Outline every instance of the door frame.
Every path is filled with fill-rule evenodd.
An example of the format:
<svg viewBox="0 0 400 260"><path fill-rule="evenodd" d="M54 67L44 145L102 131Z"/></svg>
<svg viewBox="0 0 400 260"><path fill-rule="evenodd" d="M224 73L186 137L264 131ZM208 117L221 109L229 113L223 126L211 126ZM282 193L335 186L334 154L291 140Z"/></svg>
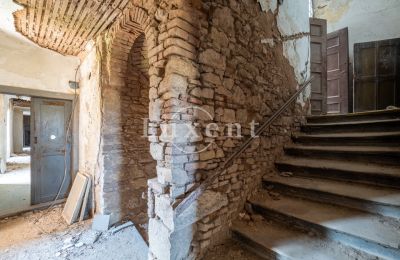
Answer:
<svg viewBox="0 0 400 260"><path fill-rule="evenodd" d="M393 99L395 107L400 105L400 65L399 67L400 59L400 38L391 38L393 39L388 39L356 43L354 44L353 67L354 65L353 80L353 87L354 85L353 94L354 103L353 106L355 112L372 111L381 109L385 109L385 107L379 107L379 97L380 83L389 80L393 80L396 84L394 87ZM388 46L396 46L394 57L394 74L381 74L378 67L379 61L379 51L381 47ZM374 104L371 108L366 110L361 107L357 99L359 91L361 91L361 86L359 85L364 82L368 82L373 83L374 89L374 95L371 100L373 100ZM365 75L361 74L361 64L359 59L361 55L361 50L370 48L368 49L374 49L374 75Z"/></svg>
<svg viewBox="0 0 400 260"><path fill-rule="evenodd" d="M72 101L72 112L74 113L71 124L72 133L71 134L71 152L70 156L71 164L70 170L71 180L72 184L75 176L79 169L79 113L74 112L79 110L79 108L74 110L74 106L79 106L79 101L78 97L73 94L52 92L50 91L32 89L26 88L16 87L4 85L0 85L0 94L16 95L27 96L27 97L36 98L55 99L68 101ZM31 193L31 207L28 211L42 207L47 203L34 205L33 206L32 201L33 197ZM33 131L33 125L31 121L31 142L33 142L32 135ZM31 175L31 185L33 184L32 173L32 165L30 169ZM56 200L56 203L62 203L66 199ZM31 120L33 117L31 115Z"/></svg>
<svg viewBox="0 0 400 260"><path fill-rule="evenodd" d="M328 105L336 103L331 101L329 96L327 92L327 114L347 114L349 111L349 51L348 26L343 28L327 34L327 57L333 54L335 49L338 48L337 52L339 60L338 69L335 73L329 71L327 66L327 81L329 84L329 80L333 78L338 78L339 82L339 98L340 102L339 111L329 112ZM330 47L328 45L329 40L335 38L335 37L339 39L338 45ZM346 46L342 49L341 46Z"/></svg>
<svg viewBox="0 0 400 260"><path fill-rule="evenodd" d="M325 115L327 112L327 19L309 18L310 34L310 71L311 75L315 74L319 74L319 77L315 77L311 83L310 106L310 111L312 115ZM321 47L321 62L313 62L313 54L312 47L313 43L319 44ZM313 92L313 82L319 79L320 79L320 92ZM313 35L312 30L312 25L321 27L320 35L322 36ZM313 101L320 101L321 110L313 110Z"/></svg>
<svg viewBox="0 0 400 260"><path fill-rule="evenodd" d="M40 187L43 187L38 179L38 177L42 174L39 164L37 164L40 160L44 158L40 152L41 143L36 141L40 135L42 129L37 130L36 127L41 120L41 114L38 115L34 112L37 112L36 109L40 111L40 105L46 102L53 103L63 102L65 107L66 102L68 102L70 109L70 116L73 112L73 101L62 99L31 97L31 140L31 176L31 205L36 205L45 203L48 201L40 201ZM64 139L63 141L66 152L63 153L64 163L64 171L62 174L64 177L65 169L66 167L70 171L65 173L69 175L69 186L67 187L66 196L67 198L73 181L72 158L72 154L73 132L72 134L73 126L73 118L71 118L71 133L69 134L65 132L67 136L67 140L70 139L69 145L65 145ZM69 119L64 117L63 127L69 127L65 124L68 124ZM37 98L38 103L32 101ZM69 160L65 161L66 156ZM39 106L35 108L36 103ZM46 188L49 185L45 185ZM57 198L58 201L61 198Z"/></svg>

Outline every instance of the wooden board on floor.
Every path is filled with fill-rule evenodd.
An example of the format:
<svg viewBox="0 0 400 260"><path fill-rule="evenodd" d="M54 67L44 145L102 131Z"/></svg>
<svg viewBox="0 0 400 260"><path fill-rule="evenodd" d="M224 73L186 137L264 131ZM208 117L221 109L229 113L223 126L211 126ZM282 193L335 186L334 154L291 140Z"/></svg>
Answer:
<svg viewBox="0 0 400 260"><path fill-rule="evenodd" d="M66 203L62 213L63 218L65 219L68 224L70 224L74 223L77 219L81 209L86 189L88 182L88 177L87 177L80 173L78 173L75 179L69 195Z"/></svg>
<svg viewBox="0 0 400 260"><path fill-rule="evenodd" d="M91 184L91 180L90 176L85 175L88 179L85 192L83 201L80 213L79 221L83 221L84 217L85 217L87 208L88 200L90 192Z"/></svg>

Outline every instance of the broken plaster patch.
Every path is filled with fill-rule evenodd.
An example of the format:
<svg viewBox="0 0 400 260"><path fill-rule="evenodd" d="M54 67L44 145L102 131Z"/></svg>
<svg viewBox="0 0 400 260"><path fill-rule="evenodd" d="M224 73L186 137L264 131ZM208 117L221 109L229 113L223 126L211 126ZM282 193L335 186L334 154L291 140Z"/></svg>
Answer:
<svg viewBox="0 0 400 260"><path fill-rule="evenodd" d="M309 4L308 0L285 0L279 8L277 19L278 28L282 36L285 37L298 34L300 33L309 32Z"/></svg>
<svg viewBox="0 0 400 260"><path fill-rule="evenodd" d="M269 10L274 13L277 8L277 0L258 0L259 5L260 4L262 11L266 11L265 12Z"/></svg>
<svg viewBox="0 0 400 260"><path fill-rule="evenodd" d="M295 70L296 81L300 84L308 78L309 74L309 36L298 39L290 40L283 42L284 56L288 59L290 64Z"/></svg>

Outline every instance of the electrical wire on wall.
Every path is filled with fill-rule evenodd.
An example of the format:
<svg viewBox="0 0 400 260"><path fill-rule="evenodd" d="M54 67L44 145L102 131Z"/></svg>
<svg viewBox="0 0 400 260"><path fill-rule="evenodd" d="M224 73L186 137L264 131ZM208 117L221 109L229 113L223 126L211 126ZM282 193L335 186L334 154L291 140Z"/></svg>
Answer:
<svg viewBox="0 0 400 260"><path fill-rule="evenodd" d="M49 208L53 207L61 194L66 178L67 174L67 168L68 170L67 163L67 150L68 140L71 133L71 137L72 135L72 124L75 112L75 110L77 103L77 96L78 98L77 91L78 86L77 81L77 74L79 70L81 65L78 65L78 66L75 73L74 82L75 82L74 93L73 105L72 109L71 114L68 120L66 132L64 142L64 173L63 177L62 182L59 188L56 196L52 203L50 204L48 208ZM71 150L73 145L71 143Z"/></svg>
<svg viewBox="0 0 400 260"><path fill-rule="evenodd" d="M67 156L68 148L67 150L69 136L71 135L72 137L72 124L75 112L78 99L77 88L78 88L78 84L76 84L77 80L77 75L81 65L78 65L78 66L75 73L74 80L75 84L74 91L73 105L72 108L71 113L68 119L63 149L64 151L64 172L62 181L58 189L57 194L53 201L51 203L47 208L48 209L52 208L56 203L60 196L68 173L67 168L68 170L67 163ZM43 212L39 217L34 220L34 224L36 224L40 218L44 216L45 212ZM45 231L39 227L40 231L47 234L48 232ZM73 146L71 143L71 149L68 150L72 151L71 150Z"/></svg>

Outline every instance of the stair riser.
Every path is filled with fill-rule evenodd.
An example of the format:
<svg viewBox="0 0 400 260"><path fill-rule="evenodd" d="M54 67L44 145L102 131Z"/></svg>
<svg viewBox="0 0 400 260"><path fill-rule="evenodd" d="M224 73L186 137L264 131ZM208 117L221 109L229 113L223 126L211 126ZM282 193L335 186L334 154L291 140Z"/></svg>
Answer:
<svg viewBox="0 0 400 260"><path fill-rule="evenodd" d="M350 125L337 125L317 126L305 125L301 127L303 132L316 134L319 133L342 133L365 132L377 132L400 131L400 123L397 121L393 122L383 122L366 124L356 125L358 124Z"/></svg>
<svg viewBox="0 0 400 260"><path fill-rule="evenodd" d="M265 208L261 206L256 204L252 204L253 210L258 213L264 216L265 218L280 222L284 225L308 232L310 231L328 239L334 240L352 247L357 250L361 250L371 254L387 257L393 259L400 259L400 250L394 248L390 248L375 242L371 241L355 236L325 227L318 224L313 223L291 216L282 213L271 209Z"/></svg>
<svg viewBox="0 0 400 260"><path fill-rule="evenodd" d="M268 260L274 259L285 260L292 260L292 259L285 256L279 254L272 250L261 245L245 235L235 230L232 230L232 238L237 241L243 245L249 250L261 257Z"/></svg>
<svg viewBox="0 0 400 260"><path fill-rule="evenodd" d="M378 173L372 174L366 174L358 172L349 171L333 169L321 168L314 168L301 166L297 166L288 164L280 163L276 163L278 170L283 171L287 171L292 172L296 175L301 176L323 178L338 180L352 181L361 183L365 183L384 186L400 188L400 176L391 176L383 175Z"/></svg>
<svg viewBox="0 0 400 260"><path fill-rule="evenodd" d="M385 111L384 113L372 115L370 114L359 114L356 116L343 115L333 116L328 116L315 118L309 117L307 118L307 122L310 123L325 123L346 122L355 122L359 121L378 120L396 119L400 118L400 111L398 110L394 110L390 111Z"/></svg>
<svg viewBox="0 0 400 260"><path fill-rule="evenodd" d="M357 152L332 151L320 150L311 150L291 148L286 148L285 153L289 155L305 157L311 157L317 159L333 159L348 160L362 162L376 162L381 164L390 165L400 165L400 153L390 152L365 152L361 151Z"/></svg>
<svg viewBox="0 0 400 260"><path fill-rule="evenodd" d="M315 201L353 208L372 213L390 217L399 218L400 220L400 207L382 204L375 202L359 199L347 197L335 194L302 188L293 187L289 186L279 183L264 181L262 185L266 188L271 185L274 187L274 191L278 191L279 193L292 196Z"/></svg>
<svg viewBox="0 0 400 260"><path fill-rule="evenodd" d="M324 146L322 145L351 146L361 146L365 145L372 146L379 146L396 147L400 146L400 136L381 137L377 138L376 137L372 138L364 138L342 137L328 137L330 138L322 137L317 137L302 136L298 137L294 137L293 140L296 143L307 145L319 145Z"/></svg>

